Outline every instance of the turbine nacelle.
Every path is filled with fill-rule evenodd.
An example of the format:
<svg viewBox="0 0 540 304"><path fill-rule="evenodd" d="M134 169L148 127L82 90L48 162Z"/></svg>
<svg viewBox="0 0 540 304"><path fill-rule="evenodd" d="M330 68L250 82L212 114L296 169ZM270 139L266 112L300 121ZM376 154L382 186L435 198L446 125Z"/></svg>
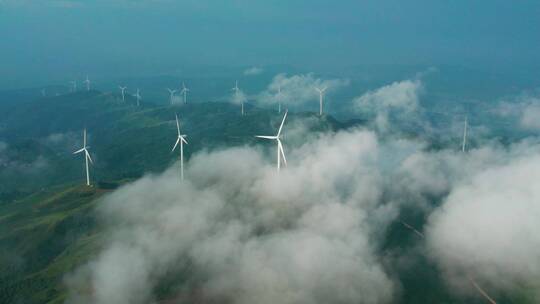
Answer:
<svg viewBox="0 0 540 304"><path fill-rule="evenodd" d="M92 164L94 164L92 159L88 150L90 148L87 144L87 134L86 129L84 129L83 136L83 147L80 149L74 152L73 154L78 154L84 152L85 158L86 173L87 185L90 186L89 166L89 162Z"/></svg>
<svg viewBox="0 0 540 304"><path fill-rule="evenodd" d="M238 82L237 80L235 83L235 87L232 88L233 91L238 92L239 91Z"/></svg>
<svg viewBox="0 0 540 304"><path fill-rule="evenodd" d="M287 164L286 158L285 156L283 146L281 140L281 132L288 113L288 111L286 111L283 118L279 128L278 131L277 135L273 136L270 136L258 135L254 137L259 138L272 140L276 140L277 144L277 168L278 172L279 172L281 165L281 158L286 166Z"/></svg>
<svg viewBox="0 0 540 304"><path fill-rule="evenodd" d="M324 94L328 87L323 87L322 89L317 87L315 87L315 90L319 92L320 95Z"/></svg>
<svg viewBox="0 0 540 304"><path fill-rule="evenodd" d="M187 140L184 138L188 135L185 135L181 134L180 129L179 121L177 115L175 115L176 120L177 132L177 139L171 151L171 153L175 151L176 147L180 144L180 155L181 173L181 177L182 181L184 179L183 160L183 143L187 144Z"/></svg>

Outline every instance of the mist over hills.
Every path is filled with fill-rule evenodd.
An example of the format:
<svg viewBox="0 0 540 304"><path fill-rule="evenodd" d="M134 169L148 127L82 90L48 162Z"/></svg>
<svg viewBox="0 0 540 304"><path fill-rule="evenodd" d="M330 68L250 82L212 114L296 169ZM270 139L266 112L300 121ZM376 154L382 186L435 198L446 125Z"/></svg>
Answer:
<svg viewBox="0 0 540 304"><path fill-rule="evenodd" d="M20 99L9 96L8 100L17 100L13 107L7 102L1 105L7 116L2 120L1 139L0 176L3 223L1 242L3 276L1 286L2 302L22 301L40 303L51 300L60 301L66 293L61 285L64 274L91 254L101 237L96 234L95 220L92 209L101 195L145 174L162 172L179 158L170 151L176 137L175 113L179 114L183 132L188 134L189 145L185 149L187 158L199 151L210 151L226 146L241 146L255 144L254 134L273 134L282 117L275 111L247 107L247 114L241 117L238 106L227 103L212 102L161 106L144 102L136 108L134 97L128 96L123 104L120 95L91 90L48 97ZM320 118L308 113L290 113L288 125L301 124L310 128L314 134L351 127L352 123L342 123L329 116ZM92 181L96 185L93 189L76 185L82 182L84 170L81 158L71 153L82 144L82 128L89 129L90 152L96 164L91 169ZM287 135L285 141L291 145L299 139ZM32 297L23 296L30 293Z"/></svg>
<svg viewBox="0 0 540 304"><path fill-rule="evenodd" d="M86 0L0 0L0 295L0 304L335 304L416 304L420 303L509 304L540 304L540 78L539 1L404 1L386 0L344 1Z"/></svg>
<svg viewBox="0 0 540 304"><path fill-rule="evenodd" d="M260 133L272 133L281 116L277 112L249 107L246 116L241 118L238 107L227 103L211 102L169 106L164 106L143 102L141 107L135 107L135 99L128 95L124 104L118 94L96 91L80 92L50 97L39 98L26 102L21 102L13 109L4 109L7 116L2 122L3 127L0 131L0 137L5 146L4 151L12 163L16 163L20 157L23 163L31 163L42 157L43 167L32 178L33 189L36 190L43 186L80 180L80 160L71 154L82 142L82 130L87 127L90 138L91 152L96 160L95 180L111 180L140 177L146 172L161 172L178 158L170 152L176 136L174 117L177 113L180 117L183 131L190 135L189 145L186 151L188 159L192 153L204 149L214 149L225 145L230 146L252 144L256 141L254 135ZM313 125L315 131L334 130L348 126L326 115L321 125ZM308 113L290 115L290 123L304 119L319 119ZM6 176L6 189L14 190L18 184L22 190L25 183L20 180L10 182ZM2 171L8 177L12 172ZM39 174L44 174L44 178L40 181Z"/></svg>
<svg viewBox="0 0 540 304"><path fill-rule="evenodd" d="M463 243L445 228L454 225L460 202L452 198L460 191L470 191L473 198L482 196L465 187L467 182L476 180L487 170L507 170L518 176L523 169L520 162L532 162L539 147L534 133L537 126L525 114L536 110L539 103L532 92L469 107L458 103L451 114L444 113L429 101L435 95L428 76L418 73L409 79L384 83L346 101L351 80L344 78L320 78L312 74L273 76L247 96L246 115L241 117L239 105L230 96L227 80L215 88L223 95L213 94L215 101L190 100L169 105L165 91L154 96L144 94L140 107L130 93L123 103L116 87L110 92L95 90L40 96L42 91L36 89L7 92L0 100L0 224L1 301L7 303L85 303L214 302L248 303L258 299L268 302L305 303L406 303L451 302L481 303L485 301L467 280L471 277L501 303L535 303L538 272L516 273L502 284L477 264L502 273L509 262L502 257L477 256L474 265L448 254L441 236L466 251L478 242ZM260 141L253 135L274 135L283 116L277 112L273 94L276 84L287 88L290 113L283 133L288 165L278 180L274 170L275 148L272 142ZM175 114L179 114L182 132L188 135L186 182L179 181L178 154L170 152L176 136ZM334 85L328 109L342 118L310 112L314 108L313 85ZM90 168L93 187L82 186L84 177L83 158L71 153L82 146L82 129L88 128L90 152L96 164ZM464 114L472 115L466 153L459 153ZM465 223L482 241L490 238L472 224L478 218L472 217ZM520 238L516 245L526 249L530 239ZM496 242L486 241L483 246L499 251ZM156 79L156 90L172 78ZM523 205L517 203L510 212L521 212ZM348 107L348 115L339 115L339 107ZM522 228L516 228L508 238L515 237ZM524 181L523 192L534 186ZM487 222L494 230L501 222ZM475 216L491 213L485 209ZM534 218L525 219L533 227ZM336 280L347 284L333 285Z"/></svg>

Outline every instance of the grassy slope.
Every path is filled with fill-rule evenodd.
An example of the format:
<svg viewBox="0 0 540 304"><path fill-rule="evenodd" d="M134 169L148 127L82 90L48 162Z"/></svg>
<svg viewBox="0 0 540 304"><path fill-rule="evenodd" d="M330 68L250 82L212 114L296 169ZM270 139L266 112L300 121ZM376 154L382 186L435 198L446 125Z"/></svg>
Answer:
<svg viewBox="0 0 540 304"><path fill-rule="evenodd" d="M87 259L95 250L97 235L92 211L97 199L108 190L80 186L61 186L37 193L17 202L1 205L0 210L0 243L2 247L2 257L0 261L0 267L2 275L0 283L0 302L5 303L15 303L19 301L26 303L46 303L62 295L63 288L60 284L62 276Z"/></svg>

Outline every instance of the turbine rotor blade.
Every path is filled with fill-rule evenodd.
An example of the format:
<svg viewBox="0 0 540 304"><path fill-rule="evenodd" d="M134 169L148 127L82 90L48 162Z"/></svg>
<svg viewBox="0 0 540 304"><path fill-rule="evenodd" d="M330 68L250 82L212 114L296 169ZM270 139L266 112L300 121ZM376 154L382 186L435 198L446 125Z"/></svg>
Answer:
<svg viewBox="0 0 540 304"><path fill-rule="evenodd" d="M180 130L178 117L176 113L175 115L176 117L176 121L178 136L181 136Z"/></svg>
<svg viewBox="0 0 540 304"><path fill-rule="evenodd" d="M287 110L284 115L283 119L279 128L278 133L276 137L278 137L278 139L280 135L284 124L286 118L288 113L288 110Z"/></svg>
<svg viewBox="0 0 540 304"><path fill-rule="evenodd" d="M175 151L173 150L175 150L177 146L180 141L180 137L179 137L176 142L171 151L171 153Z"/></svg>
<svg viewBox="0 0 540 304"><path fill-rule="evenodd" d="M287 165L286 157L285 156L283 146L281 142L282 141L278 139L277 142L278 140L278 148L283 159L285 165Z"/></svg>
<svg viewBox="0 0 540 304"><path fill-rule="evenodd" d="M273 140L278 139L276 136L254 136L258 138L269 139Z"/></svg>
<svg viewBox="0 0 540 304"><path fill-rule="evenodd" d="M180 138L187 146L188 143L184 136L180 136Z"/></svg>
<svg viewBox="0 0 540 304"><path fill-rule="evenodd" d="M88 151L88 150L85 149L85 154L86 156L89 160L91 164L94 164L92 159Z"/></svg>
<svg viewBox="0 0 540 304"><path fill-rule="evenodd" d="M77 154L82 152L86 149L85 148L81 148L81 149L74 152L73 153L73 154Z"/></svg>

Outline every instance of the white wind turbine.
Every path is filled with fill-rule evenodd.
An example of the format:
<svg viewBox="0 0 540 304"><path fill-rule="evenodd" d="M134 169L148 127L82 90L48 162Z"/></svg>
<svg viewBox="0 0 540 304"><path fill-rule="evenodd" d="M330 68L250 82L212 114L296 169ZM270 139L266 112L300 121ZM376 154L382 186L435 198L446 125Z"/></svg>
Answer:
<svg viewBox="0 0 540 304"><path fill-rule="evenodd" d="M236 79L235 85L236 86L231 89L233 90L236 97L238 98L240 89L239 89L238 85L238 81ZM241 104L241 115L244 115L244 101L242 97Z"/></svg>
<svg viewBox="0 0 540 304"><path fill-rule="evenodd" d="M178 136L174 146L173 147L171 151L171 154L175 150L179 143L180 143L180 152L181 170L181 177L182 181L184 179L183 150L183 143L188 144L185 138L188 135L181 134L180 129L178 117L176 114L176 121Z"/></svg>
<svg viewBox="0 0 540 304"><path fill-rule="evenodd" d="M462 152L465 152L466 148L467 138L468 120L467 116L465 117L464 126L463 138L462 145Z"/></svg>
<svg viewBox="0 0 540 304"><path fill-rule="evenodd" d="M276 136L261 136L259 135L254 137L266 139L275 140L277 141L277 169L278 173L280 171L281 163L281 159L283 159L284 164L287 165L286 158L284 153L283 146L281 140L281 133L287 114L288 111L286 111L283 118L277 134Z"/></svg>
<svg viewBox="0 0 540 304"><path fill-rule="evenodd" d="M86 127L84 130L83 137L84 135L83 147L79 150L76 151L72 154L76 154L84 152L85 156L86 174L87 186L90 186L89 166L89 160L93 165L93 162L88 151L88 149L91 147L87 146L87 136Z"/></svg>
<svg viewBox="0 0 540 304"><path fill-rule="evenodd" d="M90 91L90 87L91 81L90 82L89 78L87 74L86 80L84 82L86 85L87 91Z"/></svg>
<svg viewBox="0 0 540 304"><path fill-rule="evenodd" d="M125 90L128 88L126 87L119 86L119 88L121 91L122 98L122 102L125 102Z"/></svg>
<svg viewBox="0 0 540 304"><path fill-rule="evenodd" d="M139 91L138 87L135 95L137 103L137 106L140 106L140 100L142 99L140 93L140 89Z"/></svg>
<svg viewBox="0 0 540 304"><path fill-rule="evenodd" d="M185 85L183 81L182 86L182 88L180 93L183 94L183 99L185 105L187 102L187 93L189 90Z"/></svg>
<svg viewBox="0 0 540 304"><path fill-rule="evenodd" d="M70 80L70 84L72 85L72 92L78 91L77 90L77 81L75 80L71 81Z"/></svg>
<svg viewBox="0 0 540 304"><path fill-rule="evenodd" d="M178 90L173 90L169 88L167 88L168 93L169 91L170 97L170 103L172 106L173 102L174 95L177 91Z"/></svg>
<svg viewBox="0 0 540 304"><path fill-rule="evenodd" d="M315 87L315 90L318 91L319 95L320 109L319 113L321 117L322 116L323 110L323 102L324 94L327 88L327 87L322 88Z"/></svg>

